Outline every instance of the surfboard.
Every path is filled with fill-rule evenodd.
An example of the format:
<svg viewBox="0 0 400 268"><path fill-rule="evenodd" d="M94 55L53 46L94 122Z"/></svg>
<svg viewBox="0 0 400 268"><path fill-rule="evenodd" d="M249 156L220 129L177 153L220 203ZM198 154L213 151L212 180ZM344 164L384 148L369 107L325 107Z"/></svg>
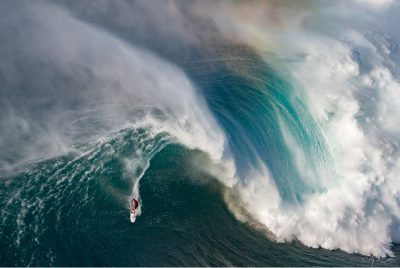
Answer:
<svg viewBox="0 0 400 268"><path fill-rule="evenodd" d="M134 223L136 219L136 209L134 212L130 212L130 219L131 223Z"/></svg>

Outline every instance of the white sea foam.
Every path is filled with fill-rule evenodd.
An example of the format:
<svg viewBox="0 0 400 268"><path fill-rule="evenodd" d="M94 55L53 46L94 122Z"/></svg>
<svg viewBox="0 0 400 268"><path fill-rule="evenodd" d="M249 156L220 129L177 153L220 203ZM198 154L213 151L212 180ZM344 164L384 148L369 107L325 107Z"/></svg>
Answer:
<svg viewBox="0 0 400 268"><path fill-rule="evenodd" d="M307 158L285 128L281 126L286 144L294 157L296 166L308 183L319 183L324 190L305 195L303 203L290 205L281 201L273 184L273 178L262 171L253 175L249 183L238 186L245 208L257 219L271 230L279 241L290 241L296 238L307 246L343 250L347 252L379 256L391 255L391 242L399 242L399 223L400 211L398 200L400 185L396 180L399 176L399 130L398 125L400 101L399 73L396 28L381 21L383 15L390 17L398 7L394 2L392 10L385 8L393 2L385 1L382 5L368 1L357 1L360 3L348 3L358 9L356 13L348 13L341 4L338 8L330 6L329 15L323 6L311 12L319 12L331 19L342 19L335 30L314 27L313 23L319 23L305 12L295 18L284 19L290 12L290 8L282 11L282 20L277 27L273 22L269 27L262 27L256 17L251 24L243 24L229 13L225 14L232 26L220 23L221 30L230 35L242 37L243 41L258 49L265 45L265 49L276 53L278 59L274 59L274 64L279 64L291 74L293 83L313 116L320 126L325 140L330 161L326 165L314 167L306 163L313 160ZM221 16L216 19L217 23L226 19ZM271 57L265 55L266 61L272 61ZM334 172L324 172L330 168ZM279 59L291 59L286 62Z"/></svg>
<svg viewBox="0 0 400 268"><path fill-rule="evenodd" d="M13 163L62 154L76 142L101 133L103 134L123 128L126 124L134 124L138 127L143 126L151 128L154 133L167 132L179 142L189 147L207 152L214 161L218 162L224 158L225 138L202 99L184 73L177 67L147 51L126 43L105 31L79 20L64 10L43 2L33 4L14 5L20 11L4 17L4 35L12 34L6 26L12 23L17 30L24 34L12 36L13 42L2 45L1 49L6 51L9 56L0 66L3 73L13 70L18 71L7 77L7 90L4 99L7 105L0 121L2 131L7 131L7 135L2 135L1 146L6 148L11 142L14 146L12 152L6 149L7 157L1 155L0 159L14 158ZM33 68L29 76L36 78L29 85L34 94L29 105L19 105L23 95L33 93L14 90L13 85L29 80L14 59L20 59L27 67ZM29 133L29 143L22 143L24 133ZM31 20L31 27L25 27L24 19ZM43 69L34 67L43 64ZM6 161L3 168L11 164ZM46 109L41 108L43 104L47 105ZM57 83L61 80L68 83ZM35 114L32 110L40 112Z"/></svg>
<svg viewBox="0 0 400 268"><path fill-rule="evenodd" d="M239 40L255 49L267 61L273 61L264 51L275 53L274 63L289 71L293 84L321 129L331 161L325 166L312 166L289 131L282 125L283 138L295 160L295 166L309 184L320 184L323 190L304 195L302 202L294 205L283 202L273 178L261 158L235 188L248 212L271 231L278 241L298 240L310 247L321 247L378 256L391 255L390 242L400 241L400 209L398 204L400 165L399 148L400 130L397 122L400 117L400 94L398 57L398 4L394 1L359 1L340 1L337 8L330 3L297 10L270 2L267 15L257 6L248 6L246 19L241 6L223 2L217 4L218 8L202 2L199 6L200 13L215 22L222 34L233 40ZM37 70L38 96L32 99L33 106L21 108L20 103L8 102L0 121L1 130L12 140L0 140L1 149L22 139L20 133L30 133L36 142L21 145L12 149L21 152L14 157L22 161L33 155L53 155L72 146L71 137L63 131L64 127L57 119L77 109L79 117L72 112L71 121L83 119L83 111L92 110L108 116L97 119L102 128L110 130L120 129L127 123L146 127L156 134L166 132L185 146L207 152L215 163L224 163L228 171L217 167L209 172L220 177L228 176L224 180L229 187L235 184L235 168L228 154L224 136L184 73L175 66L142 49L129 45L107 32L79 20L63 10L43 3L21 7L19 12L2 15L2 33L7 38L7 24L25 34L15 36L20 47L7 43L2 46L5 57L0 65L0 69L8 79L6 84L13 86L23 80L13 62L21 54L28 67L47 63L76 83L66 89L47 81L57 81ZM42 115L25 117L38 106L54 101L56 96L65 100ZM145 169L146 165L136 161L126 164L128 170ZM138 118L120 107L128 107L146 111ZM25 27L22 18L28 18L32 27ZM157 108L163 116L159 116L152 108ZM97 132L88 128L87 133Z"/></svg>

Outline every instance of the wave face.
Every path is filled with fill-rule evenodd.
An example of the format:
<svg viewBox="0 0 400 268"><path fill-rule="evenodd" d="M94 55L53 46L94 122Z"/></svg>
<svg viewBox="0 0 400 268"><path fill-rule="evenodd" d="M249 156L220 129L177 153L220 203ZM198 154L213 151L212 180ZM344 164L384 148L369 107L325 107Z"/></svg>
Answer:
<svg viewBox="0 0 400 268"><path fill-rule="evenodd" d="M116 266L143 266L336 265L398 265L400 230L399 184L397 178L400 174L399 135L400 102L398 32L396 28L400 6L398 2L340 1L334 3L274 1L260 3L236 2L199 2L65 1L37 2L3 1L0 6L0 53L3 57L0 63L0 204L2 208L0 226L0 264L4 266ZM134 225L129 222L129 203L132 196L140 200L140 216Z"/></svg>

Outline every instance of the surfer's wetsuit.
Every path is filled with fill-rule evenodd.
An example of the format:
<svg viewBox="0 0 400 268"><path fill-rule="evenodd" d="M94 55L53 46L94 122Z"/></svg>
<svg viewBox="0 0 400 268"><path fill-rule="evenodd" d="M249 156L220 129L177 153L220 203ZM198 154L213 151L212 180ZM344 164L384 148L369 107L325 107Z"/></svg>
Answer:
<svg viewBox="0 0 400 268"><path fill-rule="evenodd" d="M133 199L131 203L131 210L132 212L135 211L139 204L137 200L135 199Z"/></svg>

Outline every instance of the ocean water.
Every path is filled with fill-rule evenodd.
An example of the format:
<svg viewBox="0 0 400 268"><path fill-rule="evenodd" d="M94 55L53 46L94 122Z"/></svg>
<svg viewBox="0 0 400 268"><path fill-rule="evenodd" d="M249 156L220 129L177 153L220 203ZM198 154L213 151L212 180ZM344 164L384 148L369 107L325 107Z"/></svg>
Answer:
<svg viewBox="0 0 400 268"><path fill-rule="evenodd" d="M270 240L262 230L239 222L225 205L223 197L224 187L214 178L200 171L188 160L191 156L201 154L197 151L191 151L176 145L169 145L154 157L149 168L141 181L142 214L133 225L129 221L127 203L121 196L129 196L129 182L123 179L123 169L114 156L99 155L102 168L96 172L86 158L73 161L67 158L42 163L30 172L2 182L2 189L7 190L8 196L2 192L2 206L7 206L8 217L2 221L1 264L7 266L169 266L345 266L397 266L399 262L398 257L378 259L360 255L347 254L339 250L332 251L305 247L298 242L288 243L277 243ZM10 206L3 203L13 195L16 200ZM69 176L67 180L56 187L57 181L64 176ZM33 182L26 186L27 177ZM398 249L395 244L392 248L396 253ZM81 166L79 173L76 166ZM92 163L97 166L95 158ZM36 200L44 200L37 204Z"/></svg>
<svg viewBox="0 0 400 268"><path fill-rule="evenodd" d="M0 6L0 54L4 56L0 66L0 196L0 266L399 266L400 217L398 176L400 172L399 130L397 123L400 113L397 28L389 26L398 19L399 3L384 0L380 5L364 1L330 4L321 1L244 3L128 1L115 2L89 1L41 1L33 3L18 1L3 1ZM129 202L134 197L140 201L139 214L134 225L129 220ZM329 19L341 20L334 32ZM359 12L347 13L348 7L357 7Z"/></svg>

